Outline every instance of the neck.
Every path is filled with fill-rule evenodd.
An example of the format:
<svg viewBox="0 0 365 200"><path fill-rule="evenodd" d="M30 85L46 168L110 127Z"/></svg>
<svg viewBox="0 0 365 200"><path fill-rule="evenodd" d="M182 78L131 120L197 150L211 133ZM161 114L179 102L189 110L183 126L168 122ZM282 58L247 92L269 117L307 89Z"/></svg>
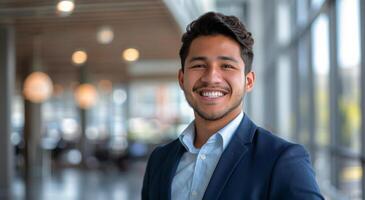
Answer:
<svg viewBox="0 0 365 200"><path fill-rule="evenodd" d="M211 136L221 129L238 116L241 112L241 110L234 112L233 111L226 116L221 119L217 120L207 120L202 118L197 114L195 112L195 133L194 146L197 148L201 148L207 141Z"/></svg>

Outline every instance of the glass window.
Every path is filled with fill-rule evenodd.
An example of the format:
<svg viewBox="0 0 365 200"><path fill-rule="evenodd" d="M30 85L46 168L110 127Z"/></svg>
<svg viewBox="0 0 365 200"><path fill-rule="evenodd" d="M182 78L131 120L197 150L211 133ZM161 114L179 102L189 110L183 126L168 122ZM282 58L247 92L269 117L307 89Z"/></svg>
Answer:
<svg viewBox="0 0 365 200"><path fill-rule="evenodd" d="M298 56L299 78L299 118L298 122L299 132L299 142L309 147L309 135L310 137L309 128L309 119L310 115L309 110L310 112L309 105L310 107L309 96L309 83L308 85L309 77L309 67L308 42L307 44L308 38L306 34L299 42Z"/></svg>
<svg viewBox="0 0 365 200"><path fill-rule="evenodd" d="M339 104L341 117L342 127L340 140L342 145L356 152L360 152L360 106L360 38L359 34L360 32L359 21L359 0L340 0L337 7L338 15L338 59L339 67L338 71L340 79L339 84L340 95Z"/></svg>
<svg viewBox="0 0 365 200"><path fill-rule="evenodd" d="M130 113L129 126L131 133L131 137L135 139L145 140L151 142L160 142L171 138L175 138L179 131L190 121L192 113L191 109L187 109L188 107L184 99L177 82L135 82L130 85Z"/></svg>
<svg viewBox="0 0 365 200"><path fill-rule="evenodd" d="M278 59L277 70L277 80L276 84L277 84L276 88L278 88L277 92L278 92L277 96L278 100L277 101L277 105L279 112L277 112L278 118L277 116L278 122L277 120L278 126L278 133L284 138L291 140L293 136L293 126L294 120L293 122L294 117L292 117L293 113L291 111L291 94L290 96L291 88L291 69L289 57L284 55Z"/></svg>
<svg viewBox="0 0 365 200"><path fill-rule="evenodd" d="M290 17L290 4L286 1L279 1L277 5L277 10L276 14L277 14L276 18L277 26L277 32L278 42L281 44L286 44L289 42L290 38L290 32L291 34L290 25L291 24Z"/></svg>
<svg viewBox="0 0 365 200"><path fill-rule="evenodd" d="M302 25L306 23L308 19L308 0L298 0L296 1L297 5L296 4L297 12L297 24Z"/></svg>
<svg viewBox="0 0 365 200"><path fill-rule="evenodd" d="M312 47L313 69L315 82L314 86L315 94L315 110L316 120L315 124L316 132L315 136L317 144L321 146L325 146L329 144L329 83L329 24L328 17L322 13L315 21L313 25L312 34Z"/></svg>
<svg viewBox="0 0 365 200"><path fill-rule="evenodd" d="M338 157L339 165L339 166L341 170L339 174L340 178L340 183L339 187L340 191L344 194L350 199L357 200L361 200L362 198L361 182L362 170L360 161L359 161L355 159L346 159L342 157Z"/></svg>
<svg viewBox="0 0 365 200"><path fill-rule="evenodd" d="M311 3L311 7L317 10L318 9L320 8L325 1L326 0L312 0Z"/></svg>
<svg viewBox="0 0 365 200"><path fill-rule="evenodd" d="M330 155L326 147L330 144L329 115L329 71L330 67L329 62L329 26L328 15L322 14L313 22L312 33L312 49L314 84L314 89L315 123L315 142L318 147L316 150L316 155L314 163L314 167L318 171L317 175L321 185L330 182L330 161Z"/></svg>
<svg viewBox="0 0 365 200"><path fill-rule="evenodd" d="M265 105L265 109L267 113L265 115L265 128L266 128L272 132L277 133L278 131L277 126L278 128L278 118L276 112L277 114L277 106L278 94L276 86L277 86L277 77L278 69L274 67L268 67L270 68L266 68L265 77Z"/></svg>
<svg viewBox="0 0 365 200"><path fill-rule="evenodd" d="M338 51L337 53L339 68L338 67L339 81L337 86L339 91L339 106L341 126L339 141L341 146L353 152L360 154L361 148L360 144L361 139L360 134L361 119L360 102L360 73L360 45L359 0L339 0L337 3L338 38ZM353 160L346 160L342 159L340 162L340 190L347 194L349 194L351 199L361 199L361 188L362 170L360 162Z"/></svg>

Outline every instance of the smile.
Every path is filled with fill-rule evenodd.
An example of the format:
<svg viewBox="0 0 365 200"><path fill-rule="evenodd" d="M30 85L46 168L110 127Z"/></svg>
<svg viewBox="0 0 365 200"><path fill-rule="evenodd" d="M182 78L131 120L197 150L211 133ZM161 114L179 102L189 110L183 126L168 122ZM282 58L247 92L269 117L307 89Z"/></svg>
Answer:
<svg viewBox="0 0 365 200"><path fill-rule="evenodd" d="M224 96L224 93L220 91L202 91L204 92L200 92L200 95L204 97L212 98L216 98Z"/></svg>

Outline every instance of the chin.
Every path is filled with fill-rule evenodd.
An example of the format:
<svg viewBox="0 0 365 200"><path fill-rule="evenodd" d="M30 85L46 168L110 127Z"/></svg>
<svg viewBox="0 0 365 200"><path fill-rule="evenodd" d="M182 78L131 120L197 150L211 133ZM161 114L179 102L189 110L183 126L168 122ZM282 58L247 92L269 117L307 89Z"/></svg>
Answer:
<svg viewBox="0 0 365 200"><path fill-rule="evenodd" d="M213 112L206 113L208 112L203 112L196 110L195 112L202 118L208 121L214 121L219 120L223 118L227 115L228 115L228 112L217 112L211 113Z"/></svg>

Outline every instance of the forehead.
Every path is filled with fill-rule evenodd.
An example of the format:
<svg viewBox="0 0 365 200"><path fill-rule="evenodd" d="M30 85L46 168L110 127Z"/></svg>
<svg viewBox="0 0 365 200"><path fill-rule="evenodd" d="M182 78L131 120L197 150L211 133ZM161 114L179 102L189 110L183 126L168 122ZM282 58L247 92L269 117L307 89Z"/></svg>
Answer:
<svg viewBox="0 0 365 200"><path fill-rule="evenodd" d="M200 36L194 39L191 44L189 50L188 57L195 56L226 56L237 57L237 58L241 56L241 52L239 44L234 40L229 37L222 35L212 35L208 36Z"/></svg>

